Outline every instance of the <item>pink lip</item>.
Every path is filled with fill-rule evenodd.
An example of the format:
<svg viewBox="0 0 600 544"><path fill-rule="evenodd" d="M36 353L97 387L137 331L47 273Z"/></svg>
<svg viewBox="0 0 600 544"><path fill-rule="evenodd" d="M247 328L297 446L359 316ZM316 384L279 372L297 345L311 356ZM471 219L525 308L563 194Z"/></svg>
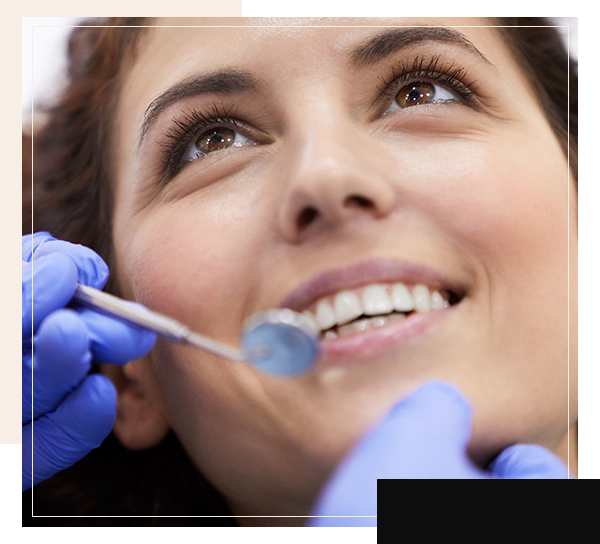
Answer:
<svg viewBox="0 0 600 544"><path fill-rule="evenodd" d="M377 329L372 329L345 337L321 341L321 352L318 364L324 366L332 366L340 364L349 359L377 354L406 344L410 341L431 331L457 311L459 304L441 310L419 314L412 314L404 320L394 322Z"/></svg>
<svg viewBox="0 0 600 544"><path fill-rule="evenodd" d="M318 274L295 289L279 304L279 308L289 308L295 311L301 311L320 298L343 289L351 289L368 283L381 282L402 282L408 284L425 284L431 289L444 289L450 291L463 298L467 291L466 285L462 282L450 278L443 274L425 266L409 262L390 259L371 259L347 266L331 270Z"/></svg>

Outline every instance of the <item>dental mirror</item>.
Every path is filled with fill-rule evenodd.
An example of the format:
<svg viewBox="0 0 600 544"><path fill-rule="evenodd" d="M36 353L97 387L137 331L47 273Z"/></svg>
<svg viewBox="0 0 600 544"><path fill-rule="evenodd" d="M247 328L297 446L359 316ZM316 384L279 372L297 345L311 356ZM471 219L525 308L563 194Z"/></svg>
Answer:
<svg viewBox="0 0 600 544"><path fill-rule="evenodd" d="M319 348L319 338L317 332L305 316L288 309L274 309L251 317L243 328L242 337L242 348L251 364L262 372L283 376L292 376L302 374L309 370L318 356Z"/></svg>
<svg viewBox="0 0 600 544"><path fill-rule="evenodd" d="M241 349L236 349L192 331L187 327L173 319L145 307L82 284L78 283L73 298L74 302L101 313L113 316L154 332L158 335L172 341L193 346L222 357L251 364L259 370L266 373L281 376L294 376L308 371L318 357L320 342L319 334L312 323L303 315L287 308L271 310L251 316L243 326L241 341ZM22 265L33 264L23 260Z"/></svg>

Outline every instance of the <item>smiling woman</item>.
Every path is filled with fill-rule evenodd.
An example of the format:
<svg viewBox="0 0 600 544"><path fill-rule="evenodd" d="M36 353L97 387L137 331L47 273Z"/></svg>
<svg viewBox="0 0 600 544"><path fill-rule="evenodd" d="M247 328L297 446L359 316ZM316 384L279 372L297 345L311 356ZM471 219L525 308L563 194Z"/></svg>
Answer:
<svg viewBox="0 0 600 544"><path fill-rule="evenodd" d="M35 488L35 514L235 515L239 524L253 523L247 516L301 516L275 519L278 524L303 523L323 485L350 447L402 397L433 377L453 383L470 399L475 413L469 455L482 468L513 443L537 443L560 454L576 472L576 334L567 341L567 314L576 331L576 103L566 97L576 98L576 73L556 31L544 19L333 19L326 28L314 20L196 20L190 28L190 20L111 19L107 27L75 29L70 42L70 84L35 140L34 230L49 229L55 236L94 248L112 270L108 290L172 317L230 346L238 343L242 322L255 312L284 306L306 314L323 336L323 355L311 373L288 381L262 375L252 368L159 341L149 356L123 367L101 366L119 390L114 436L82 462Z"/></svg>

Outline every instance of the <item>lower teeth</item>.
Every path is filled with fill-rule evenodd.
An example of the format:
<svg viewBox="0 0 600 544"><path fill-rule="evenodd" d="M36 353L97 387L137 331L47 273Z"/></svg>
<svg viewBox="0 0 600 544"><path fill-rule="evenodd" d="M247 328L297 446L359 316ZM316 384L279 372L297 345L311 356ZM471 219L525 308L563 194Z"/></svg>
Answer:
<svg viewBox="0 0 600 544"><path fill-rule="evenodd" d="M381 316L362 318L337 328L337 331L329 330L324 333L324 339L332 339L345 336L370 329L378 328L393 322L405 319L407 314L393 312L392 314Z"/></svg>

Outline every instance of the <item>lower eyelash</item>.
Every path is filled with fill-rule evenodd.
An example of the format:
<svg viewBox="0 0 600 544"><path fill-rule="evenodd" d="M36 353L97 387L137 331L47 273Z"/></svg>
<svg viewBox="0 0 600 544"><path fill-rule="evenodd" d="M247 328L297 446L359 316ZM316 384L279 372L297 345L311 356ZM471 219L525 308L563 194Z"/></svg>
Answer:
<svg viewBox="0 0 600 544"><path fill-rule="evenodd" d="M425 67L426 57L422 56L415 58L411 66L403 60L398 64L392 67L391 74L386 78L380 78L384 85L379 89L380 95L374 106L375 107L395 96L402 86L412 81L427 79L448 86L459 94L467 104L475 107L475 99L479 92L479 84L473 80L466 82L468 70L453 63L438 65L441 56L437 55L432 58Z"/></svg>

